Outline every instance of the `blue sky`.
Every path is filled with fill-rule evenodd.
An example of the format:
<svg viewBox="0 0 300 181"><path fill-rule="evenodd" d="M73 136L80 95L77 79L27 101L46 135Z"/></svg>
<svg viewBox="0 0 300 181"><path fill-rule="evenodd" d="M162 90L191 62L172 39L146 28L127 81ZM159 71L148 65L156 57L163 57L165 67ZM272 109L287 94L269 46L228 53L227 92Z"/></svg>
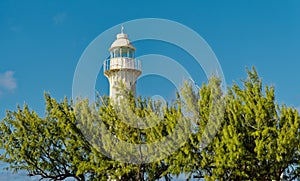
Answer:
<svg viewBox="0 0 300 181"><path fill-rule="evenodd" d="M135 1L91 1L87 2L81 1L35 1L31 0L25 1L14 1L2 0L0 4L0 119L5 115L5 110L14 110L17 104L28 103L32 109L37 110L39 114L43 113L44 105L43 92L50 92L53 97L60 99L72 96L72 82L75 69L81 55L90 42L106 29L126 21L141 18L163 18L179 22L191 28L203 37L212 48L219 60L228 84L246 77L245 68L255 66L266 84L275 85L278 102L293 106L300 107L300 81L299 77L300 61L300 1L296 0L282 1L267 0L263 1L256 0L248 1L233 0L225 1L203 1L199 0L183 1ZM135 42L138 56L149 53L160 53L178 57L192 73L200 78L196 80L201 83L203 73L197 73L198 69L193 69L192 63L189 64L188 56L177 56L175 47L167 46L162 50L162 44L155 42ZM141 94L150 95L159 90L165 90L157 82L166 82L166 91L162 93L169 96L172 92L166 80L155 77L146 77L140 80L138 88ZM108 82L100 72L97 82L100 94L108 93Z"/></svg>

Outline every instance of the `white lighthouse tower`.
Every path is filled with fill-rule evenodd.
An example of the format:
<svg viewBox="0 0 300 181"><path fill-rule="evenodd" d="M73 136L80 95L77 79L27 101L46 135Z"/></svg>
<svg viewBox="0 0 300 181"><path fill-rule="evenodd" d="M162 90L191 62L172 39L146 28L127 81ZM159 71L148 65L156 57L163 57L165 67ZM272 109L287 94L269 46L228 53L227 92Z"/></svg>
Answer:
<svg viewBox="0 0 300 181"><path fill-rule="evenodd" d="M126 88L128 88L133 94L135 97L136 87L136 82L137 78L141 75L141 64L140 60L135 59L135 48L128 39L128 35L124 33L124 29L122 25L121 34L117 34L116 39L112 44L109 49L110 53L110 57L104 61L104 75L109 79L110 87L110 92L109 94L111 99L116 99L118 95L117 88L119 81L125 84Z"/></svg>

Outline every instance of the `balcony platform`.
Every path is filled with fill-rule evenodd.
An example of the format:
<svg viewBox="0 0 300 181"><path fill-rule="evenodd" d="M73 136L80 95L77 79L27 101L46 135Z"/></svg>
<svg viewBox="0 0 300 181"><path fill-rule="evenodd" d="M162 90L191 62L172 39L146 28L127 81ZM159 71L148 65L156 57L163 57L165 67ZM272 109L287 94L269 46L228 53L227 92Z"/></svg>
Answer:
<svg viewBox="0 0 300 181"><path fill-rule="evenodd" d="M141 66L141 61L137 59L126 57L119 57L117 58L107 59L105 60L103 65L104 73L105 75L109 75L112 72L118 71L122 70L135 71L141 72L142 71Z"/></svg>

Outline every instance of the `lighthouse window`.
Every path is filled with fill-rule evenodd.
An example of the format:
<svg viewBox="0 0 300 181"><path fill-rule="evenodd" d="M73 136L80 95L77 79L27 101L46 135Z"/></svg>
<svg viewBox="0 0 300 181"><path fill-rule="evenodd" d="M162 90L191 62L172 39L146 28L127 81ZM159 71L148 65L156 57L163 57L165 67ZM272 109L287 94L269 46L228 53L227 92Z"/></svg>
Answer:
<svg viewBox="0 0 300 181"><path fill-rule="evenodd" d="M116 57L120 57L120 50L118 49L114 49L113 52L114 56L113 54L114 59Z"/></svg>
<svg viewBox="0 0 300 181"><path fill-rule="evenodd" d="M128 52L128 48L124 47L123 47L119 50L121 50L121 56L124 57L129 57L127 56Z"/></svg>
<svg viewBox="0 0 300 181"><path fill-rule="evenodd" d="M124 57L134 58L134 49L126 47L119 47L121 48L116 48L112 50L110 56L111 58Z"/></svg>
<svg viewBox="0 0 300 181"><path fill-rule="evenodd" d="M119 53L121 54L117 55L123 57L128 57L132 58L133 56L133 54L134 50L130 48L126 47L122 47L118 49L120 50Z"/></svg>

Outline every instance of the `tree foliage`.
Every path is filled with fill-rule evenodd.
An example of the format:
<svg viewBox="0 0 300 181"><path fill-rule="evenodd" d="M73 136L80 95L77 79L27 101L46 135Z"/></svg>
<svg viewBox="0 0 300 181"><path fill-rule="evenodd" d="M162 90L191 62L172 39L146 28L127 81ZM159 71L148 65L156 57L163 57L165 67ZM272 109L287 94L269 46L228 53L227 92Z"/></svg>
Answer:
<svg viewBox="0 0 300 181"><path fill-rule="evenodd" d="M212 145L213 152L203 154L215 168L209 168L211 175L207 175L206 178L214 179L239 180L279 180L283 175L288 176L290 180L294 177L299 177L298 173L299 157L299 116L296 110L285 106L279 107L275 101L274 87L267 87L263 88L262 83L255 70L252 72L248 71L248 79L243 81L243 89L237 85L234 85L227 95L226 102L226 112L223 126ZM289 174L284 174L286 172Z"/></svg>
<svg viewBox="0 0 300 181"><path fill-rule="evenodd" d="M72 111L72 108L66 99L62 102L58 103L46 93L45 97L46 103L46 113L44 118L39 117L34 111L30 111L27 105L24 105L22 110L19 106L16 112L8 111L6 117L1 123L0 131L1 137L1 148L5 150L5 154L1 155L1 160L10 164L10 169L16 172L20 170L28 170L28 175L31 176L39 175L43 178L50 178L54 180L62 180L69 177L73 177L79 180L84 176L81 174L77 174L82 162L87 160L88 154L90 149L87 142L85 142L78 129L75 124L75 116Z"/></svg>
<svg viewBox="0 0 300 181"><path fill-rule="evenodd" d="M235 84L225 92L221 87L221 81L217 78L211 78L208 84L203 84L198 90L191 84L187 83L183 86L175 101L165 105L147 98L135 98L126 91L122 94L123 100L117 104L113 103L109 98L100 99L95 103L91 103L87 100L81 100L74 103L65 99L59 102L45 94L46 109L43 117L39 116L35 111L31 111L26 104L22 108L17 106L17 111L7 111L7 115L0 124L0 146L4 151L0 159L10 165L8 169L17 172L21 170L27 170L29 176L37 176L54 180L63 180L70 177L80 180L156 180L162 178L169 180L183 173L190 179L201 178L208 180L279 180L283 179L295 180L300 178L299 158L300 138L299 128L300 118L296 109L283 105L276 104L274 87L264 86L255 69L247 71L248 75L247 79L243 80L241 85ZM136 155L125 151L136 149L129 146L113 146L116 142L102 132L106 130L115 138L121 141L133 144L151 144L163 139L174 132L178 124L183 122L185 126L181 127L182 131L190 129L191 133L186 141L174 153L162 155L160 159L149 162L158 148L149 149L145 151L153 154L148 154L141 148ZM113 159L119 155L128 162L123 162ZM167 147L158 149L169 152ZM173 143L181 141L176 138ZM145 124L141 125L135 125L135 123Z"/></svg>

